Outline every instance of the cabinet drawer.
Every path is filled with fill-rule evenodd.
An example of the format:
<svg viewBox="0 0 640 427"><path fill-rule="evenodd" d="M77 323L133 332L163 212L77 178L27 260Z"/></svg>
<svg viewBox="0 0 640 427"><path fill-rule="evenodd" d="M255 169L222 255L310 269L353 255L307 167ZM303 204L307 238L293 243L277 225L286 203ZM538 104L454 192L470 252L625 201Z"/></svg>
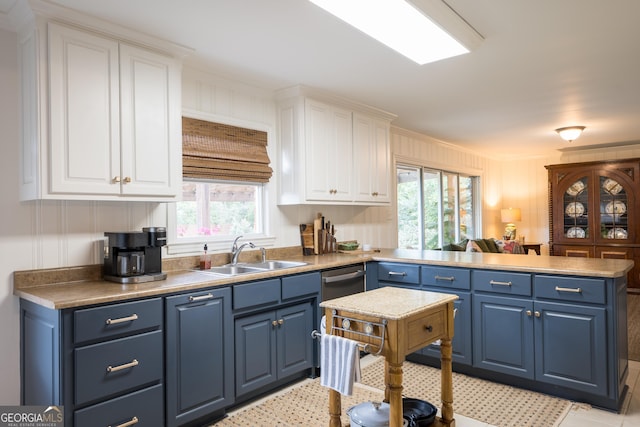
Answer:
<svg viewBox="0 0 640 427"><path fill-rule="evenodd" d="M79 405L110 396L162 380L163 374L163 336L161 330L87 346L75 349L75 403Z"/></svg>
<svg viewBox="0 0 640 427"><path fill-rule="evenodd" d="M471 276L474 290L478 291L499 293L516 295L531 296L531 275L526 273L518 273L482 270L473 270Z"/></svg>
<svg viewBox="0 0 640 427"><path fill-rule="evenodd" d="M310 273L284 277L282 279L282 300L290 299L312 294L319 294L321 289L321 284L320 273L314 272L315 273Z"/></svg>
<svg viewBox="0 0 640 427"><path fill-rule="evenodd" d="M136 420L135 427L155 427L164 425L163 396L163 386L160 384L154 386L76 411L74 415L74 423L75 427L94 427L99 419L100 425L109 426L118 426Z"/></svg>
<svg viewBox="0 0 640 427"><path fill-rule="evenodd" d="M535 298L546 298L566 301L605 304L606 300L605 285L605 279L600 279L584 278L560 276L535 276L534 281Z"/></svg>
<svg viewBox="0 0 640 427"><path fill-rule="evenodd" d="M78 310L74 312L74 340L76 344L88 341L103 339L162 327L163 319L162 301L160 297L154 299L122 303L106 306Z"/></svg>
<svg viewBox="0 0 640 427"><path fill-rule="evenodd" d="M378 264L378 280L381 282L385 281L390 282L413 284L419 285L420 281L420 265L412 265L392 263L386 263L382 262Z"/></svg>
<svg viewBox="0 0 640 427"><path fill-rule="evenodd" d="M408 350L410 352L414 351L431 343L442 337L445 329L446 317L446 310L442 309L437 312L428 314L420 318L410 321L407 326Z"/></svg>
<svg viewBox="0 0 640 427"><path fill-rule="evenodd" d="M435 266L423 266L421 269L421 281L422 285L433 286L447 288L461 289L470 290L470 270L466 269L441 267Z"/></svg>
<svg viewBox="0 0 640 427"><path fill-rule="evenodd" d="M281 284L280 279L271 279L263 281L236 285L233 286L233 305L234 309L239 309L268 304L274 304L280 302Z"/></svg>

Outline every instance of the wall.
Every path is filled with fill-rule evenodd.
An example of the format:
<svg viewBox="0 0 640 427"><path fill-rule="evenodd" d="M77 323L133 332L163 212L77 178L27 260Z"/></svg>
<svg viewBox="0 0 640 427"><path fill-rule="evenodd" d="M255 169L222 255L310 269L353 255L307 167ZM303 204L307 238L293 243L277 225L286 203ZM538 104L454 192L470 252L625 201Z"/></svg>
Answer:
<svg viewBox="0 0 640 427"><path fill-rule="evenodd" d="M11 276L14 269L28 267L30 260L20 255L30 255L32 245L22 237L30 230L30 219L29 210L18 203L18 174L16 169L18 154L18 115L17 42L15 34L0 29L0 112L0 129L2 129L0 144L2 154L0 158L0 210L2 219L0 224L0 315L0 359L2 366L0 370L3 380L0 384L0 404L17 404L19 395L19 343L18 300L12 296L12 287Z"/></svg>

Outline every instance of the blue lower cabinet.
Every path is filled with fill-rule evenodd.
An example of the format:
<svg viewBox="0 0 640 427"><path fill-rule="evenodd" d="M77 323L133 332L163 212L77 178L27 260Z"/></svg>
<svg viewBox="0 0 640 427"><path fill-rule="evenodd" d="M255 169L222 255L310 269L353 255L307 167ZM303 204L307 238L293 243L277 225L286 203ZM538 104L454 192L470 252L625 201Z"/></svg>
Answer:
<svg viewBox="0 0 640 427"><path fill-rule="evenodd" d="M474 346L473 350L474 358L473 366L528 379L534 379L534 365L533 304L532 300L474 294L473 310Z"/></svg>
<svg viewBox="0 0 640 427"><path fill-rule="evenodd" d="M472 365L472 354L471 297L470 293L466 292L455 292L445 291L423 288L425 290L435 292L449 293L458 295L459 299L454 302L455 315L454 318L454 336L452 342L452 362L467 365ZM419 353L427 356L431 356L440 359L440 347L437 342L420 350Z"/></svg>
<svg viewBox="0 0 640 427"><path fill-rule="evenodd" d="M304 371L313 367L314 353L314 341L310 333L314 328L314 299L299 304L237 318L235 322L235 354L236 376L236 395L241 396L254 391L264 390L277 381Z"/></svg>
<svg viewBox="0 0 640 427"><path fill-rule="evenodd" d="M162 300L156 298L123 304L111 304L80 309L53 310L21 299L21 405L56 405L64 407L65 426L73 427L104 425L124 425L161 426L165 424L164 401L164 358L163 315L157 304Z"/></svg>
<svg viewBox="0 0 640 427"><path fill-rule="evenodd" d="M536 379L543 382L603 396L607 395L607 370L601 368L607 365L607 355L606 310L602 307L594 307L548 302L536 302L534 307L536 359Z"/></svg>
<svg viewBox="0 0 640 427"><path fill-rule="evenodd" d="M103 399L135 389L148 384L161 382L164 368L163 353L163 334L161 330L132 336L77 348L74 352L75 366L75 405L81 405Z"/></svg>
<svg viewBox="0 0 640 427"><path fill-rule="evenodd" d="M111 426L130 425L138 427L156 427L164 425L164 412L163 408L164 396L162 384L151 387L76 411L74 415L74 427L94 427L98 425Z"/></svg>
<svg viewBox="0 0 640 427"><path fill-rule="evenodd" d="M166 298L166 426L176 426L208 416L229 406L234 402L234 379L233 338L231 302L231 288L221 288L170 297Z"/></svg>
<svg viewBox="0 0 640 427"><path fill-rule="evenodd" d="M400 285L411 285L420 286L420 266L413 264L401 264L397 263L379 262L377 268L377 274L379 282L388 282Z"/></svg>

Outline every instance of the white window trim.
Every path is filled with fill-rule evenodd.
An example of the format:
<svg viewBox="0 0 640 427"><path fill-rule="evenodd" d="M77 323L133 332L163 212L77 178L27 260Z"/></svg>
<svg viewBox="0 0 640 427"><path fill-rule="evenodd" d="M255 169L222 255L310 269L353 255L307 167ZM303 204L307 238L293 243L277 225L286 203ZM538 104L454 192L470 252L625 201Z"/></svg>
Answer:
<svg viewBox="0 0 640 427"><path fill-rule="evenodd" d="M179 239L176 232L177 225L176 210L176 202L167 203L167 255L202 254L203 246L206 242L209 253L224 252L230 252L235 236L218 237L214 236L202 236ZM185 117L208 121L266 132L268 144L275 144L275 137L272 127L266 124L244 120L213 114L205 113L193 110L186 109L181 113ZM269 192L269 184L264 184L262 192L262 200L263 232L259 233L244 234L240 242L251 241L257 247L274 247L277 237L270 235L270 212L268 208Z"/></svg>

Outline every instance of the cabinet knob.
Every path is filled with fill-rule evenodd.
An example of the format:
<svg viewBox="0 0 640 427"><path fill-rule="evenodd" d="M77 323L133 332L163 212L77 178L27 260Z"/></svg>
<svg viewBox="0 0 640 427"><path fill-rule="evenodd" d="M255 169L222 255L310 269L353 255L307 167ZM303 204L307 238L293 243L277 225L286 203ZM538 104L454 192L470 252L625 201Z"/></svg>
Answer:
<svg viewBox="0 0 640 427"><path fill-rule="evenodd" d="M125 183L129 183L133 180L129 177L125 177L123 181Z"/></svg>
<svg viewBox="0 0 640 427"><path fill-rule="evenodd" d="M272 322L272 326L275 327L277 327L278 323L278 322L277 320L273 320Z"/></svg>
<svg viewBox="0 0 640 427"><path fill-rule="evenodd" d="M433 330L433 329L432 325L427 325L429 326L425 326L425 330L429 332L432 332Z"/></svg>
<svg viewBox="0 0 640 427"><path fill-rule="evenodd" d="M379 193L377 192L373 192L372 195L373 196L375 197L378 196Z"/></svg>
<svg viewBox="0 0 640 427"><path fill-rule="evenodd" d="M530 310L526 310L526 315L530 317L532 315L532 311Z"/></svg>
<svg viewBox="0 0 640 427"><path fill-rule="evenodd" d="M121 182L121 180L120 176L116 176L112 179L112 183L117 183Z"/></svg>
<svg viewBox="0 0 640 427"><path fill-rule="evenodd" d="M279 319L278 321L278 325L282 325L284 322L284 320L283 319Z"/></svg>
<svg viewBox="0 0 640 427"><path fill-rule="evenodd" d="M535 311L535 317L539 318L541 315L542 314L538 311Z"/></svg>

